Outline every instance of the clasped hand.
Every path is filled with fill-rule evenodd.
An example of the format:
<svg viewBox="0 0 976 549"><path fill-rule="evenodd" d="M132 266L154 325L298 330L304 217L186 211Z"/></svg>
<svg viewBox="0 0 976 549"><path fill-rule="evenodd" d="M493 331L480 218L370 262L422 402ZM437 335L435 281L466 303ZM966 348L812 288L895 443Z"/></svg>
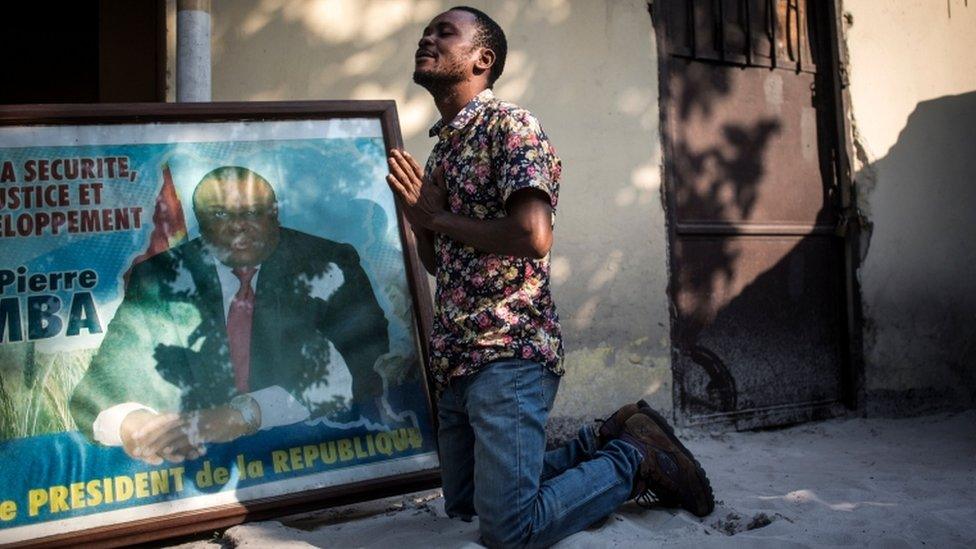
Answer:
<svg viewBox="0 0 976 549"><path fill-rule="evenodd" d="M432 229L437 217L445 212L447 197L442 168L436 168L430 177L425 177L424 170L409 153L393 148L388 159L390 174L385 178L398 199L407 218L411 225Z"/></svg>
<svg viewBox="0 0 976 549"><path fill-rule="evenodd" d="M176 413L167 413L157 414L147 410L139 410L128 414L122 422L120 433L124 450L130 457L141 460L152 465L160 465L164 460L175 463L198 458L206 453L205 443L214 442L227 442L249 433L249 427L245 422L240 412L228 406L222 406L216 408L180 414Z"/></svg>

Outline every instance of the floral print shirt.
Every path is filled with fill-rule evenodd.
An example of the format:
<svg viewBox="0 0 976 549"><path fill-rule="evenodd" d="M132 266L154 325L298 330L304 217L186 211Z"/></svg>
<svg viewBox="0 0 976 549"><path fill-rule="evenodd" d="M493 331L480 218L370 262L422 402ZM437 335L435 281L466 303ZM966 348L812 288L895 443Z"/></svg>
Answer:
<svg viewBox="0 0 976 549"><path fill-rule="evenodd" d="M520 358L540 362L557 374L562 375L562 345L559 322L550 289L550 258L531 259L482 252L442 234L435 236L436 283L435 308L430 348L432 371L439 388L446 386L451 378L472 374L492 361L508 358ZM431 174L437 166L443 167L450 211L459 215L488 220L506 217L506 200L516 191L529 188L540 190L548 195L555 216L561 163L538 121L525 109L496 99L490 89L480 93L449 123L438 122L429 132L438 138L426 165L426 173Z"/></svg>

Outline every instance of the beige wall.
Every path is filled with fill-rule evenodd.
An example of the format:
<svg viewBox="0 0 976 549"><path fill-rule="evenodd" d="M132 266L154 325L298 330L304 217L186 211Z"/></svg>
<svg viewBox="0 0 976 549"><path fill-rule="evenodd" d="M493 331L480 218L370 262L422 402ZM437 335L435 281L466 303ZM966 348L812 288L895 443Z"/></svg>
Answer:
<svg viewBox="0 0 976 549"><path fill-rule="evenodd" d="M976 258L976 96L976 3L959 0L846 0L844 8L848 15L847 41L850 54L851 94L858 162L856 180L860 190L861 207L874 225L860 275L866 321L864 331L868 409L884 412L905 412L939 403L970 405L976 402L976 277L973 273Z"/></svg>
<svg viewBox="0 0 976 549"><path fill-rule="evenodd" d="M470 1L496 18L508 34L510 51L505 73L496 85L496 95L527 107L539 117L565 163L552 259L554 289L564 325L567 371L554 415L561 425L607 413L623 402L645 396L660 409L671 410L671 377L669 357L665 221L660 196L660 143L658 125L656 49L645 0ZM433 144L425 131L437 118L430 96L411 82L413 55L422 28L436 14L455 3L430 0L218 0L213 3L213 100L368 99L395 98L408 150L424 158Z"/></svg>

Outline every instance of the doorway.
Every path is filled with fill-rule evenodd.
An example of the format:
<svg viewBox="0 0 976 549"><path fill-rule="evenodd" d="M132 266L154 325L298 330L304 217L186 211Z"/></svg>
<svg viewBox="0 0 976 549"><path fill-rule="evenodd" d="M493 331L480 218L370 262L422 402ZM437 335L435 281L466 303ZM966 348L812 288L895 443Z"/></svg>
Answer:
<svg viewBox="0 0 976 549"><path fill-rule="evenodd" d="M665 198L669 228L672 355L676 415L682 424L724 423L742 429L780 425L835 415L854 405L849 338L847 243L842 229L844 184L838 172L840 150L831 37L832 11L826 2L798 0L659 0L652 5L659 46L662 128L665 159Z"/></svg>

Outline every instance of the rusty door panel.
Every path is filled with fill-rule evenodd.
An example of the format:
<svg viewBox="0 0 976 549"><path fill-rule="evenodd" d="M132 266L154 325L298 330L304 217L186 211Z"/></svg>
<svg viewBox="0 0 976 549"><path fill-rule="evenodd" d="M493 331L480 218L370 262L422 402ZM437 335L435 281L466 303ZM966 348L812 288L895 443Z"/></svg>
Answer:
<svg viewBox="0 0 976 549"><path fill-rule="evenodd" d="M833 403L841 391L840 358L838 303L828 297L842 295L836 273L843 261L830 237L776 236L746 236L742 237L685 237L678 240L673 257L681 266L675 299L678 321L674 334L680 349L675 367L682 376L680 383L686 398L686 415L701 420L770 408Z"/></svg>
<svg viewBox="0 0 976 549"><path fill-rule="evenodd" d="M655 5L661 56L662 125L665 155L665 190L670 235L673 363L675 400L682 423L730 422L739 429L788 423L836 413L844 393L845 295L843 241L835 235L839 209L834 163L837 139L831 130L835 115L829 94L817 94L818 88L826 89L816 30L824 25L823 3L800 0L659 0Z"/></svg>
<svg viewBox="0 0 976 549"><path fill-rule="evenodd" d="M835 225L835 212L827 206L831 191L824 188L818 144L817 112L809 97L814 84L814 75L807 73L792 74L784 71L746 70L736 67L681 61L675 61L667 84L676 103L671 106L675 122L674 179L676 194L676 220L679 226L707 222L790 224L797 229Z"/></svg>

